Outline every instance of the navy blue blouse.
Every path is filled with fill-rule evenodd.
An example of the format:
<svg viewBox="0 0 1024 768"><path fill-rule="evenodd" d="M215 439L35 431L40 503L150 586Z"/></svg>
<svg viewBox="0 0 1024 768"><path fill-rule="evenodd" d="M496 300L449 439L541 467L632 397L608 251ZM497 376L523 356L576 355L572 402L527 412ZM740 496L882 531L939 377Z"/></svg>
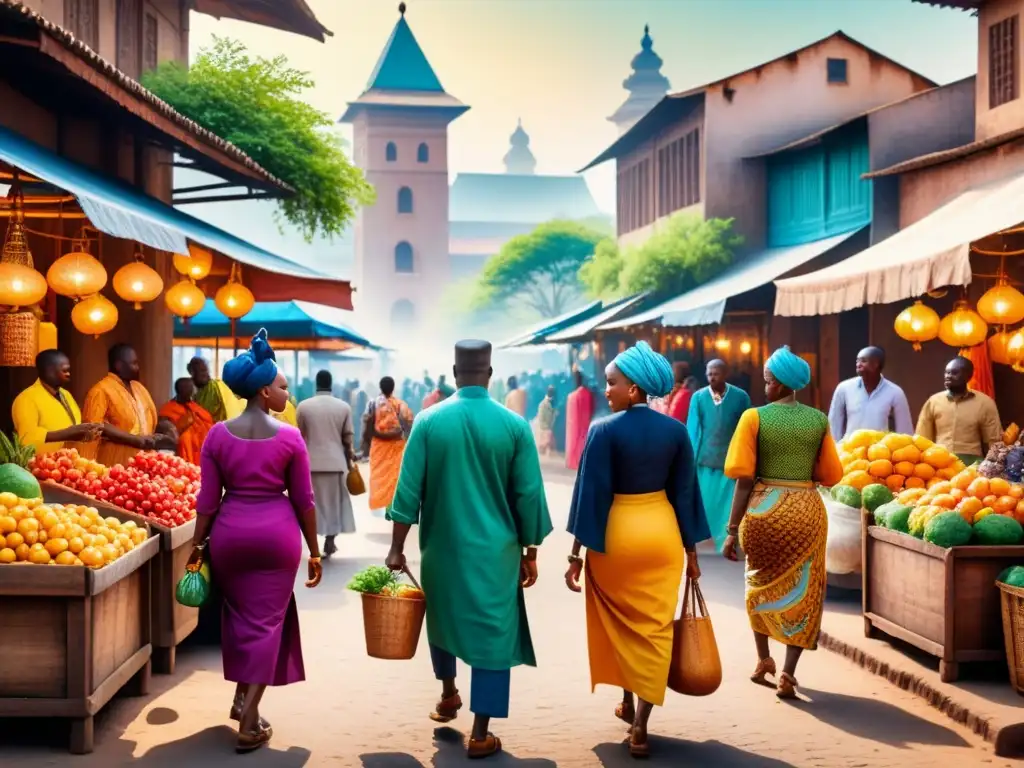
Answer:
<svg viewBox="0 0 1024 768"><path fill-rule="evenodd" d="M665 491L675 511L684 543L688 550L711 536L701 499L696 476L694 454L686 426L670 417L646 407L633 407L591 424L574 489L568 529L588 550L603 553L609 513L615 494L631 495Z"/></svg>

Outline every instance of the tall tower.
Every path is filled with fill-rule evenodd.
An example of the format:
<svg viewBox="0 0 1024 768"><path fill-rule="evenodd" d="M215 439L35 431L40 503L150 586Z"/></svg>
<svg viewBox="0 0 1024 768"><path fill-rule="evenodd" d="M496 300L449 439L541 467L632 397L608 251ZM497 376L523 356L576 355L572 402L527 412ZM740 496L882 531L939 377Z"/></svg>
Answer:
<svg viewBox="0 0 1024 768"><path fill-rule="evenodd" d="M529 147L530 138L523 128L521 120L519 120L516 128L510 138L511 148L505 156L503 161L506 168L506 174L515 175L534 175L536 166L536 160Z"/></svg>
<svg viewBox="0 0 1024 768"><path fill-rule="evenodd" d="M354 305L362 326L389 333L392 343L410 344L417 336L427 337L450 277L449 244L449 197L447 151L447 125L470 108L445 91L405 19L406 4L399 4L400 16L360 98L350 103L340 121L353 125L355 161L377 192L376 202L359 210L355 228L355 286Z"/></svg>
<svg viewBox="0 0 1024 768"><path fill-rule="evenodd" d="M649 26L645 26L644 35L641 41L641 50L633 59L631 63L633 73L623 82L623 86L630 94L626 101L607 119L618 126L620 135L630 128L665 96L671 87L667 78L661 74L662 59L653 51L653 41L649 34Z"/></svg>

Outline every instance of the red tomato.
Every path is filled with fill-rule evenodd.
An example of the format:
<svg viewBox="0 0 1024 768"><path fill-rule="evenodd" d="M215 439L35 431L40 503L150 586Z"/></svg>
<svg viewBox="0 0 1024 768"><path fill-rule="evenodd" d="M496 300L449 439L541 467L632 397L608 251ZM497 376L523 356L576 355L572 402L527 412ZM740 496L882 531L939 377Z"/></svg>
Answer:
<svg viewBox="0 0 1024 768"><path fill-rule="evenodd" d="M124 509L129 511L133 511L136 507L135 502L131 500L127 500L124 504Z"/></svg>

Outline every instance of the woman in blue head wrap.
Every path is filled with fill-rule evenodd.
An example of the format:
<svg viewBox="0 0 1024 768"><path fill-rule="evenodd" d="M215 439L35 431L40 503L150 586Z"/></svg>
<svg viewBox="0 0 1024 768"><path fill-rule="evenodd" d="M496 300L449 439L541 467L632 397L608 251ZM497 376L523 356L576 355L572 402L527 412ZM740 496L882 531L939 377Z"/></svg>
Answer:
<svg viewBox="0 0 1024 768"><path fill-rule="evenodd" d="M572 592L582 591L579 582L584 566L589 654L592 685L604 684L622 688L623 697L614 714L632 725L629 748L634 757L648 755L647 726L653 706L663 704L672 653L673 625L685 554L686 576L695 579L700 576L695 545L710 537L698 489L692 448L685 425L648 407L648 396L663 397L673 388L673 372L667 360L642 342L619 355L606 369L606 397L614 415L590 426L574 490L568 529L575 537L565 581ZM585 563L579 554L582 546L587 548Z"/></svg>
<svg viewBox="0 0 1024 768"><path fill-rule="evenodd" d="M208 554L222 599L222 652L225 678L237 684L230 716L240 723L236 748L239 752L253 751L269 743L273 731L258 711L265 686L290 684L305 679L293 585L302 557L303 537L309 550L307 587L315 587L322 578L308 452L299 431L273 419L269 412L281 410L288 397L286 380L279 371L265 329L252 338L249 349L224 365L223 382L247 404L242 415L215 425L208 434L201 453L201 486L196 505L198 517L190 566L201 565Z"/></svg>
<svg viewBox="0 0 1024 768"><path fill-rule="evenodd" d="M753 631L758 661L751 679L755 683L776 687L778 698L796 699L796 667L803 650L817 648L826 584L826 554L827 515L815 483L830 486L838 483L844 474L825 414L796 401L796 392L811 383L811 366L784 346L773 353L764 366L766 406L745 411L731 440L725 464L725 474L737 482L723 555L735 561L738 542L746 554L746 608ZM765 679L777 675L776 665L770 654L769 637L786 646L785 668L774 684Z"/></svg>

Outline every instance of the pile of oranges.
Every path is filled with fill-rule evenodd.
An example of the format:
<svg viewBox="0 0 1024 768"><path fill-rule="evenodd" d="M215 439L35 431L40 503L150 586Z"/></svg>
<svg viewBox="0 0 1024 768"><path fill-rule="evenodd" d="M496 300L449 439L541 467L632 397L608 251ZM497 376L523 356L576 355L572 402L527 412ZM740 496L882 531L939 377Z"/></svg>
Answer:
<svg viewBox="0 0 1024 768"><path fill-rule="evenodd" d="M916 506L934 506L949 510L956 510L971 524L990 514L999 514L1013 517L1024 524L1024 486L1011 482L999 477L988 478L979 474L974 467L964 469L949 480L932 483L926 488L910 488L898 494L896 499L901 503Z"/></svg>
<svg viewBox="0 0 1024 768"><path fill-rule="evenodd" d="M11 493L0 493L0 564L29 563L43 565L74 565L100 568L115 561L144 542L149 533L132 521L122 522L113 517L103 518L95 508L75 505L44 504L42 499L21 499Z"/></svg>
<svg viewBox="0 0 1024 768"><path fill-rule="evenodd" d="M965 469L963 462L945 448L922 436L880 432L869 430L856 430L838 445L839 457L844 469L844 476L838 484L850 486L860 491L870 484L885 484L893 494L905 489L924 489L945 481L949 481Z"/></svg>

